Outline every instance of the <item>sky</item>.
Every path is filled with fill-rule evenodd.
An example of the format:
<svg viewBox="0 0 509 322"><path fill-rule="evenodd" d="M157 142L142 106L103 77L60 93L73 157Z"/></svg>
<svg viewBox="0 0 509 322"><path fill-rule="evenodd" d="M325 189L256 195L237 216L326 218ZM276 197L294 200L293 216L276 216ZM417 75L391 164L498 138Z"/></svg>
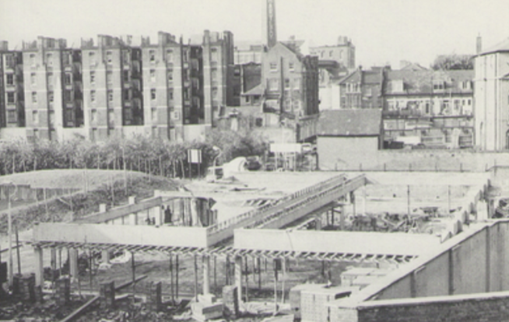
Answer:
<svg viewBox="0 0 509 322"><path fill-rule="evenodd" d="M509 38L509 0L276 0L277 35L279 40L286 40L293 35L298 39L306 40L305 46L334 45L338 36L348 36L356 47L356 64L365 67L384 65L388 63L394 68L398 68L401 60L415 62L428 67L436 56L442 54L475 54L476 36L482 35L484 49L490 47ZM96 34L106 34L115 36L132 35L135 39L141 36L150 36L152 42L157 42L157 31L164 31L187 38L204 30L233 32L235 40L250 41L260 41L262 32L262 0L43 0L0 0L0 40L8 40L10 49L21 49L22 41L34 41L39 35L56 38L66 38L69 46L79 47L81 38L96 38Z"/></svg>

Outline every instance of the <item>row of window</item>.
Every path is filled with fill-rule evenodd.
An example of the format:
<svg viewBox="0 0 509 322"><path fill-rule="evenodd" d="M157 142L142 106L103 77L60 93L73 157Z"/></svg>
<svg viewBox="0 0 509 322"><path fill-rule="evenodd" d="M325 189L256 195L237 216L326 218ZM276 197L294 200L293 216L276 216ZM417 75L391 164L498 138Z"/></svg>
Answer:
<svg viewBox="0 0 509 322"><path fill-rule="evenodd" d="M269 67L270 65L270 70L273 71L273 72L278 70L278 63L276 62L270 62ZM288 65L288 69L291 71L293 71L295 66L294 67L294 62L289 62Z"/></svg>

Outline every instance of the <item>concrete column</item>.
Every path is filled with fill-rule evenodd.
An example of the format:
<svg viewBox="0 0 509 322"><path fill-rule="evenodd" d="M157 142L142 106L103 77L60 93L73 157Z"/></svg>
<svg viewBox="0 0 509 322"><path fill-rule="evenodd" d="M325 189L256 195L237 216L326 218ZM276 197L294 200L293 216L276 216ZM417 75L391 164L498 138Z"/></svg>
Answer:
<svg viewBox="0 0 509 322"><path fill-rule="evenodd" d="M160 226L161 226L163 220L162 219L163 212L162 211L160 206L158 206L153 208L154 210L155 221L155 225Z"/></svg>
<svg viewBox="0 0 509 322"><path fill-rule="evenodd" d="M242 302L242 257L236 255L235 260L235 285L237 288L237 296L239 304Z"/></svg>
<svg viewBox="0 0 509 322"><path fill-rule="evenodd" d="M366 215L366 201L367 197L366 188L365 184L362 188L362 196L363 194L362 203L363 208L362 209L362 214L365 215Z"/></svg>
<svg viewBox="0 0 509 322"><path fill-rule="evenodd" d="M70 248L69 251L69 259L70 269L70 273L72 280L76 280L78 277L79 272L78 267L78 250L74 248Z"/></svg>
<svg viewBox="0 0 509 322"><path fill-rule="evenodd" d="M57 269L57 255L56 248L52 247L51 249L50 247L51 260L50 264L51 268L53 271Z"/></svg>
<svg viewBox="0 0 509 322"><path fill-rule="evenodd" d="M102 250L101 254L102 262L105 263L109 263L110 258L110 254L109 250Z"/></svg>
<svg viewBox="0 0 509 322"><path fill-rule="evenodd" d="M345 209L344 205L340 205L340 211L341 209L340 216L340 230L343 231L345 230L345 219L346 215L345 213Z"/></svg>
<svg viewBox="0 0 509 322"><path fill-rule="evenodd" d="M203 273L203 294L206 295L210 293L210 272L209 274L210 268L210 257L207 255L203 255L202 259Z"/></svg>
<svg viewBox="0 0 509 322"><path fill-rule="evenodd" d="M41 286L42 288L43 282L43 249L38 246L34 246L34 261L35 275L36 279L35 284L37 286Z"/></svg>

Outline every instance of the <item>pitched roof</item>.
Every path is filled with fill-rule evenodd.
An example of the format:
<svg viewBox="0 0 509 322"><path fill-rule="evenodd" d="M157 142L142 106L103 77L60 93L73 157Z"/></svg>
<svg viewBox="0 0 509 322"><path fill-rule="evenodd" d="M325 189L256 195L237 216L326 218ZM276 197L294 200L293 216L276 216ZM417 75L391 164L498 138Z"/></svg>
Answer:
<svg viewBox="0 0 509 322"><path fill-rule="evenodd" d="M480 55L491 54L489 53L500 52L509 52L509 38L505 39L505 40L490 48L489 48L481 53Z"/></svg>
<svg viewBox="0 0 509 322"><path fill-rule="evenodd" d="M376 136L380 135L382 113L382 109L345 109L341 110L327 110L321 112L318 123L317 136Z"/></svg>

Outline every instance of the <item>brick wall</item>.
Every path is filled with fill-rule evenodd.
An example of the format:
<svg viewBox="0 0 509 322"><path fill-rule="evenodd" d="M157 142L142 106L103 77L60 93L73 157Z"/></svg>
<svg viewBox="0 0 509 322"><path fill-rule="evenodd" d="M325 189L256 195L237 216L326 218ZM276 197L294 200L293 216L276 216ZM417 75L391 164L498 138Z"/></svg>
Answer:
<svg viewBox="0 0 509 322"><path fill-rule="evenodd" d="M509 321L509 292L478 294L468 296L457 296L433 298L429 298L419 302L414 300L392 301L382 301L377 305L357 308L357 322L376 322L381 321L413 322L456 321L460 322L475 321Z"/></svg>

